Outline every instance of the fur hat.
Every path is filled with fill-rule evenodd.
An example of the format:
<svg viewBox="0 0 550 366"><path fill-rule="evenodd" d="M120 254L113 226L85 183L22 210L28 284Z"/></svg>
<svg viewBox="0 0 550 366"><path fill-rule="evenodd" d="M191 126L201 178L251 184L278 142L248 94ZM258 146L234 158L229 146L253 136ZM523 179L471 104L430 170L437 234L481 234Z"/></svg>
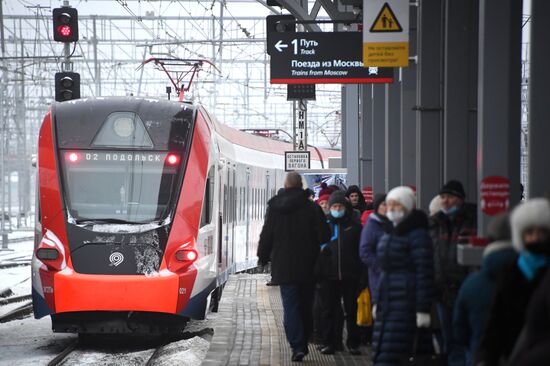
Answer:
<svg viewBox="0 0 550 366"><path fill-rule="evenodd" d="M534 227L544 228L550 230L550 205L548 200L544 198L535 198L526 201L526 202L517 206L512 212L510 220L512 233L512 243L516 251L519 252L524 248L523 237L523 233L527 228Z"/></svg>
<svg viewBox="0 0 550 366"><path fill-rule="evenodd" d="M337 191L336 191L331 194L329 200L329 207L337 203L345 205L347 201L346 199L345 192L341 190Z"/></svg>
<svg viewBox="0 0 550 366"><path fill-rule="evenodd" d="M441 199L440 195L436 195L431 201L429 205L429 210L430 216L434 216L436 214L440 211L441 211L442 207Z"/></svg>
<svg viewBox="0 0 550 366"><path fill-rule="evenodd" d="M449 180L443 187L440 191L440 194L450 194L459 198L464 199L465 197L465 192L462 183L456 180Z"/></svg>
<svg viewBox="0 0 550 366"><path fill-rule="evenodd" d="M406 212L411 212L415 207L415 203L416 199L414 191L410 187L404 186L401 186L394 188L387 194L386 198L386 202L391 201L389 200L394 200L400 203L408 211Z"/></svg>

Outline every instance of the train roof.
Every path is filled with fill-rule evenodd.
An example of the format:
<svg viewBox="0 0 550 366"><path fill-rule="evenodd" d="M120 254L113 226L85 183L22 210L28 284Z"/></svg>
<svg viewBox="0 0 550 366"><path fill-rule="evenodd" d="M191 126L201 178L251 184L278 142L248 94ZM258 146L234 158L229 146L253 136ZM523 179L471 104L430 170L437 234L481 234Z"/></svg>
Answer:
<svg viewBox="0 0 550 366"><path fill-rule="evenodd" d="M85 98L59 103L55 103L52 107L56 110L63 111L64 109L81 108L85 106L91 111L95 111L103 109L125 111L133 111L137 112L144 107L150 107L161 108L170 106L172 109L175 103L180 104L183 108L195 111L199 109L203 109L211 120L217 133L233 144L260 151L280 155L284 155L285 151L292 151L293 147L291 143L275 140L265 137L255 135L235 129L227 125L221 123L212 115L203 106L189 102L182 102L175 100L171 100L142 97L127 96L125 97L105 97ZM325 161L332 157L337 158L341 157L341 152L337 150L325 149L308 146L312 160Z"/></svg>

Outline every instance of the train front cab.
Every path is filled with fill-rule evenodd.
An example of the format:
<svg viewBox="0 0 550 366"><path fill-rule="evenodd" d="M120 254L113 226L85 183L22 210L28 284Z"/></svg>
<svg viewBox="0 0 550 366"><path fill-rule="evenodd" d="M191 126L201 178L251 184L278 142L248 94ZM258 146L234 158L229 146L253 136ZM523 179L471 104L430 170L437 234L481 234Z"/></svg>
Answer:
<svg viewBox="0 0 550 366"><path fill-rule="evenodd" d="M163 332L180 327L187 318L203 318L208 296L216 288L217 267L213 236L215 224L208 223L199 231L204 187L207 183L211 145L211 128L199 111L185 104L134 99L130 100L90 101L56 104L45 118L40 131L38 160L39 226L33 263L33 302L36 319L51 314L54 331L90 333L109 332ZM114 129L115 122L107 122L119 110L132 114L135 128L141 123L142 140L145 132L151 140L151 146L135 149L131 146L100 146L96 140L109 128ZM150 179L155 173L159 182L159 192L131 196L129 192L139 192L143 179ZM135 207L147 206L151 196L164 199L163 207L140 210ZM173 126L187 124L187 137L174 131ZM131 135L130 126L117 126L121 135ZM156 226L143 219L143 215L155 218ZM173 132L162 136L162 129ZM64 130L64 126L70 126L71 134ZM116 208L111 207L113 200L118 203ZM93 110L94 114L85 114L86 110ZM167 194L166 187L175 195ZM105 204L97 204L103 199Z"/></svg>

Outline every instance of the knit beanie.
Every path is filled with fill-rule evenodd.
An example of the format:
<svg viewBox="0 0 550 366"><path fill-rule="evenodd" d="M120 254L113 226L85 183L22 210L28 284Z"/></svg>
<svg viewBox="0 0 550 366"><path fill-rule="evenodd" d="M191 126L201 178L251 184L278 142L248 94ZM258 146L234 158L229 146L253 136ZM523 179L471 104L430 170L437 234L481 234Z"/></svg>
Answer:
<svg viewBox="0 0 550 366"><path fill-rule="evenodd" d="M512 233L512 243L516 251L519 252L524 248L523 237L523 233L526 229L531 227L544 228L550 230L550 205L548 200L544 198L535 198L526 201L526 202L517 206L512 212L510 220Z"/></svg>
<svg viewBox="0 0 550 366"><path fill-rule="evenodd" d="M341 190L337 191L336 191L331 194L329 200L329 207L337 203L345 205L347 201L346 200L345 192Z"/></svg>
<svg viewBox="0 0 550 366"><path fill-rule="evenodd" d="M319 197L317 201L319 204L322 201L328 201L330 197L330 195L329 194L325 194L320 196Z"/></svg>
<svg viewBox="0 0 550 366"><path fill-rule="evenodd" d="M394 188L387 194L386 198L386 202L391 201L389 200L394 200L398 202L409 212L415 207L415 202L416 198L414 192L410 187L404 186L401 186Z"/></svg>
<svg viewBox="0 0 550 366"><path fill-rule="evenodd" d="M462 183L456 180L449 180L443 187L440 191L440 194L450 194L459 198L464 199L465 197L465 192Z"/></svg>
<svg viewBox="0 0 550 366"><path fill-rule="evenodd" d="M386 194L382 194L378 193L380 194L376 194L373 200L373 209L376 214L378 210L380 205L386 200Z"/></svg>

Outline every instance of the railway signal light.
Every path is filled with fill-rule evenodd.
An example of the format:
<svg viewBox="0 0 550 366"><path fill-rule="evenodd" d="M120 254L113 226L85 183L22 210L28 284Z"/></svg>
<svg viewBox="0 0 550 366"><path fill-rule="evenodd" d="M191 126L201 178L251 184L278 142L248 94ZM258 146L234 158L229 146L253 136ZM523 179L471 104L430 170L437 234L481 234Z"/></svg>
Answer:
<svg viewBox="0 0 550 366"><path fill-rule="evenodd" d="M59 102L76 99L80 99L80 76L78 73L70 72L60 72L55 74L55 100Z"/></svg>
<svg viewBox="0 0 550 366"><path fill-rule="evenodd" d="M74 42L78 41L79 37L78 26L78 14L77 9L68 7L62 7L53 9L53 22L54 40L60 42Z"/></svg>

